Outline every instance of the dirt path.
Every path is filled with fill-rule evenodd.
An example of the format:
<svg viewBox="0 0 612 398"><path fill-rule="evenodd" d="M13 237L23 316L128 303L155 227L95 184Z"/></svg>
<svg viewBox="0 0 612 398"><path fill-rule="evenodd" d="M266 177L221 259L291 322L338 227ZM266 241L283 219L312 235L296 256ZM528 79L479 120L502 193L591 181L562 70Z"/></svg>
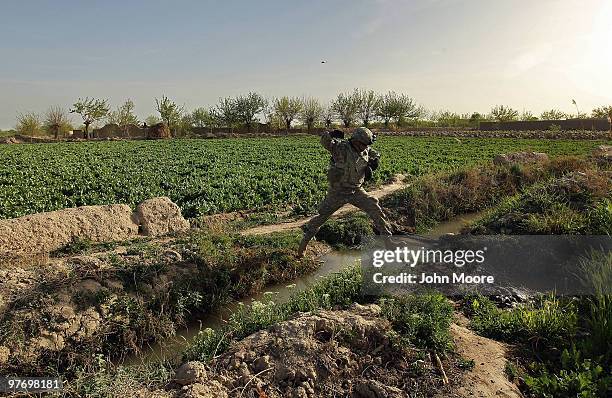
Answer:
<svg viewBox="0 0 612 398"><path fill-rule="evenodd" d="M471 371L465 373L464 380L456 393L463 397L495 397L512 398L523 397L517 386L509 381L505 374L507 347L502 343L480 336L463 326L452 324L451 331L459 354L465 359L474 360L475 366Z"/></svg>
<svg viewBox="0 0 612 398"><path fill-rule="evenodd" d="M262 235L277 232L283 232L300 228L303 225L307 223L310 217L293 221L276 224L258 226L241 231L241 235ZM385 185L378 189L370 192L374 197L380 199L407 186L404 182L405 177L401 175L396 175L390 184ZM358 210L354 205L347 204L334 213L334 218Z"/></svg>

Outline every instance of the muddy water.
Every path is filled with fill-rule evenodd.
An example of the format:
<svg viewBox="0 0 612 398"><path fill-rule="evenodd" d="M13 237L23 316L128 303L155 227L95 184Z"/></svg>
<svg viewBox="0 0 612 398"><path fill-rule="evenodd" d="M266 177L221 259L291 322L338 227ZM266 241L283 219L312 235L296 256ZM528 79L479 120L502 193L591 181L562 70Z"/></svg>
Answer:
<svg viewBox="0 0 612 398"><path fill-rule="evenodd" d="M265 295L271 295L273 301L281 303L286 301L294 292L303 290L314 284L322 277L338 271L360 259L360 251L352 251L332 252L320 257L321 266L314 272L301 277L291 282L267 286L261 293L243 299L239 302L234 302L211 314L192 323L187 327L179 331L176 336L157 342L146 348L139 355L126 358L123 364L136 364L164 359L172 359L180 356L191 340L195 338L199 331L208 328L219 328L229 316L241 303L249 304L253 301L262 300Z"/></svg>
<svg viewBox="0 0 612 398"><path fill-rule="evenodd" d="M181 330L174 336L145 347L139 355L129 356L122 361L123 365L132 365L151 362L166 359L180 358L183 351L196 336L200 330L211 328L215 329L221 327L230 314L238 307L240 302L234 302L213 313L195 321L185 328ZM320 259L321 265L315 272L301 277L292 282L268 286L263 292L243 299L240 303L249 304L253 301L262 300L265 295L272 295L272 300L281 303L286 301L294 292L303 290L314 284L322 277L341 270L346 266L360 261L361 252L356 250L332 252L324 255ZM435 238L448 233L458 233L463 226L479 217L483 213L472 213L462 215L438 225L423 236Z"/></svg>
<svg viewBox="0 0 612 398"><path fill-rule="evenodd" d="M473 221L481 217L486 211L479 212L469 213L457 216L450 220L439 224L431 230L423 235L430 237L438 237L445 234L452 233L458 233L464 226Z"/></svg>

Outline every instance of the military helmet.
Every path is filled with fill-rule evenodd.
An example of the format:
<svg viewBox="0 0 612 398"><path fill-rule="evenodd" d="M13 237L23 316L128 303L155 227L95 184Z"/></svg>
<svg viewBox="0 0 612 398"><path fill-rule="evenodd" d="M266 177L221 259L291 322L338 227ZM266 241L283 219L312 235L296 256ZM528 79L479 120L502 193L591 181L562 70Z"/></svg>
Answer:
<svg viewBox="0 0 612 398"><path fill-rule="evenodd" d="M362 127L358 127L353 133L351 137L351 140L355 140L362 143L366 145L372 145L374 142L376 137L375 136L368 128Z"/></svg>

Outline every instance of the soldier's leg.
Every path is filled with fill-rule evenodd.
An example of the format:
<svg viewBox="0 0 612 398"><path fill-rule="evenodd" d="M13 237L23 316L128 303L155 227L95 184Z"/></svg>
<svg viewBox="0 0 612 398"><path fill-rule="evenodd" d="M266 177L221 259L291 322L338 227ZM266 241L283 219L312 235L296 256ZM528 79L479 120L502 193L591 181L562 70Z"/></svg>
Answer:
<svg viewBox="0 0 612 398"><path fill-rule="evenodd" d="M319 205L318 214L308 221L302 228L304 232L304 236L298 248L298 256L302 256L309 242L315 235L319 229L332 214L345 204L347 203L346 199L344 196L336 194L329 191L323 202Z"/></svg>
<svg viewBox="0 0 612 398"><path fill-rule="evenodd" d="M370 195L362 188L360 188L350 197L349 202L362 210L370 217L378 231L379 235L389 236L392 235L391 227L387 221L383 211L379 204L378 199Z"/></svg>

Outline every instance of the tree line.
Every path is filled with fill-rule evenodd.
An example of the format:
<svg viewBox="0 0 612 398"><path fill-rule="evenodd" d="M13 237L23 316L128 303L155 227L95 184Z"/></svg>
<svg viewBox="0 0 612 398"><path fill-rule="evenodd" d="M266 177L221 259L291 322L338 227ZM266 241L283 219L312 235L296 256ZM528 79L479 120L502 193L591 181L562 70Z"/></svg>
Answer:
<svg viewBox="0 0 612 398"><path fill-rule="evenodd" d="M561 120L569 118L587 118L586 114L579 111L576 102L572 100L577 112L573 115L554 109L546 111L537 116L528 111L520 112L506 105L496 105L486 114L477 113L459 114L448 110L428 111L409 96L397 92L378 93L372 90L357 89L339 94L330 103L324 104L314 97L293 97L285 96L269 100L255 92L237 96L220 98L216 104L210 107L199 107L191 111L164 95L154 100L156 113L140 121L134 112L135 104L129 99L112 111L106 99L80 98L68 109L53 105L42 116L32 112L18 114L16 132L27 135L50 134L57 138L73 129L69 114L80 115L85 137L91 138L91 126L103 122L116 124L127 134L131 126L141 124L149 126L164 122L174 135L182 135L196 128L245 128L251 133L255 124L264 123L278 130L288 130L297 125L308 128L340 126L347 127L358 125L389 128L410 126L431 127L477 127L480 121L551 120ZM592 110L591 116L595 118L611 118L612 106L602 106Z"/></svg>

